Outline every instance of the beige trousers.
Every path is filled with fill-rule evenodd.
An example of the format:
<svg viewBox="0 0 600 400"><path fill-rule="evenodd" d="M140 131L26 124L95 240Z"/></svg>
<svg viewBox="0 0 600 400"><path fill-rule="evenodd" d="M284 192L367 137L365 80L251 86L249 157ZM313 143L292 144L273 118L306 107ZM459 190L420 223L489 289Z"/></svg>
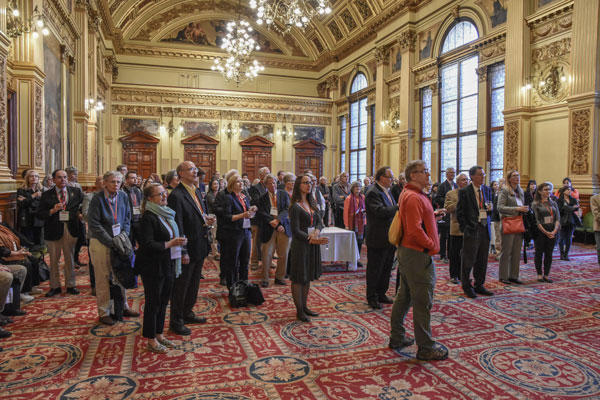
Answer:
<svg viewBox="0 0 600 400"><path fill-rule="evenodd" d="M272 235L269 241L265 243L262 243L261 249L262 253L263 279L268 281L269 277L270 268L274 251L276 248L278 257L277 261L276 278L282 280L285 278L289 243L290 243L288 236L283 232L275 230Z"/></svg>
<svg viewBox="0 0 600 400"><path fill-rule="evenodd" d="M96 239L90 239L89 253L93 263L96 286L96 298L98 314L99 318L111 315L111 306L109 282L112 276L112 269L110 255L110 248L104 246L101 242ZM121 288L122 295L125 300L124 308L127 309L128 307L127 303L126 290Z"/></svg>
<svg viewBox="0 0 600 400"><path fill-rule="evenodd" d="M62 250L64 261L65 287L72 288L76 286L75 280L74 261L74 250L77 240L78 239L71 236L65 223L63 236L60 240L54 241L46 240L47 247L50 257L50 288L53 289L61 288L59 262Z"/></svg>

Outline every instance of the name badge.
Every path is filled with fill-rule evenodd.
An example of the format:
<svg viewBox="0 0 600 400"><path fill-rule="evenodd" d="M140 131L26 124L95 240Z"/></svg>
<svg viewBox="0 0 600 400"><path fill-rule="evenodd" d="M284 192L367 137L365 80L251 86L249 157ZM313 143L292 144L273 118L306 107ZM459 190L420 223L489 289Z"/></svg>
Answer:
<svg viewBox="0 0 600 400"><path fill-rule="evenodd" d="M270 215L277 217L278 215L278 211L277 207L271 207L270 211Z"/></svg>
<svg viewBox="0 0 600 400"><path fill-rule="evenodd" d="M244 218L243 223L243 228L250 228L251 226L251 224L250 219L246 218Z"/></svg>
<svg viewBox="0 0 600 400"><path fill-rule="evenodd" d="M517 197L516 200L517 205L519 206L523 206L523 203L520 198Z"/></svg>
<svg viewBox="0 0 600 400"><path fill-rule="evenodd" d="M553 217L551 216L547 216L545 217L544 218L544 224L551 224L553 221Z"/></svg>
<svg viewBox="0 0 600 400"><path fill-rule="evenodd" d="M133 209L133 215L136 216L141 214L141 207L137 206L134 206Z"/></svg>
<svg viewBox="0 0 600 400"><path fill-rule="evenodd" d="M180 246L175 246L170 248L171 255L171 259L178 259L182 257L182 247Z"/></svg>
<svg viewBox="0 0 600 400"><path fill-rule="evenodd" d="M487 219L487 212L484 210L480 210L479 213L479 218L480 220L484 220Z"/></svg>
<svg viewBox="0 0 600 400"><path fill-rule="evenodd" d="M114 224L113 226L112 224L112 229L113 237L119 235L121 231L121 229L120 224Z"/></svg>
<svg viewBox="0 0 600 400"><path fill-rule="evenodd" d="M67 211L60 211L59 214L59 221L62 222L68 222L69 220L69 212Z"/></svg>
<svg viewBox="0 0 600 400"><path fill-rule="evenodd" d="M308 234L310 235L314 233L315 229L314 227L309 227L308 230Z"/></svg>

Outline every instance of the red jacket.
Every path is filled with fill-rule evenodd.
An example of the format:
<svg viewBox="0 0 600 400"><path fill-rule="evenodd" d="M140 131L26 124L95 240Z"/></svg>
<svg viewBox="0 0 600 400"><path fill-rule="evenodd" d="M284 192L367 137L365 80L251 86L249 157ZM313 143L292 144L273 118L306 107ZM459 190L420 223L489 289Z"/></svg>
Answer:
<svg viewBox="0 0 600 400"><path fill-rule="evenodd" d="M426 248L429 255L434 255L439 252L440 246L436 221L433 208L430 199L419 189L413 185L407 183L401 197L401 204L400 211L403 230L403 237L400 245L423 253ZM424 225L426 231L422 230Z"/></svg>

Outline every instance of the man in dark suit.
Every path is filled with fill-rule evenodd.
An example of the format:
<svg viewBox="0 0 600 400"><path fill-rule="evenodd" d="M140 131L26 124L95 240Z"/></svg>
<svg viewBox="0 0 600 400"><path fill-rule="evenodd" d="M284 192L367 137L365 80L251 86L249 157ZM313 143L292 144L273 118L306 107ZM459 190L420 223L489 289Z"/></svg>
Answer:
<svg viewBox="0 0 600 400"><path fill-rule="evenodd" d="M475 298L479 294L489 296L494 295L484 287L486 276L489 244L491 235L490 230L491 223L490 216L492 209L492 194L490 189L484 185L485 173L481 166L470 167L469 173L472 183L459 191L458 203L456 209L456 216L460 229L463 233L463 250L461 268L461 279L463 291L468 298ZM471 286L470 275L473 269L474 285Z"/></svg>
<svg viewBox="0 0 600 400"><path fill-rule="evenodd" d="M433 200L435 208L444 208L445 199L448 192L457 188L457 185L454 181L456 173L454 168L451 167L446 169L445 173L446 177L445 181L439 185L437 193ZM450 221L450 214L448 213L438 224L438 228L440 235L440 260L446 264L448 261L448 255L450 252L448 249L449 245Z"/></svg>
<svg viewBox="0 0 600 400"><path fill-rule="evenodd" d="M367 290L366 296L369 306L375 309L382 309L381 303L392 304L393 300L386 295L389 285L390 275L392 270L394 254L397 248L388 241L388 231L397 209L396 202L389 191L393 181L393 172L389 166L379 168L375 176L376 183L372 185L365 197L365 204L367 216L366 237L368 263L366 276Z"/></svg>
<svg viewBox="0 0 600 400"><path fill-rule="evenodd" d="M267 175L265 180L267 191L264 195L259 198L258 205L258 217L261 223L260 231L261 235L261 246L263 265L263 274L262 287L268 287L270 267L274 250L276 249L278 254L275 284L280 285L286 285L285 278L288 251L291 235L291 230L288 212L290 201L289 197L285 191L276 189L276 178L272 175Z"/></svg>
<svg viewBox="0 0 600 400"><path fill-rule="evenodd" d="M398 182L392 186L391 191L392 196L396 202L397 202L400 195L406 183L406 179L404 175L404 173L400 173L398 177Z"/></svg>
<svg viewBox="0 0 600 400"><path fill-rule="evenodd" d="M261 258L260 223L259 218L251 218L251 230L252 238L251 249L250 266L252 270L256 270L258 268L258 264ZM270 173L269 167L261 167L258 172L258 178L260 181L256 184L251 186L248 191L250 198L251 205L258 206L258 199L267 192L264 182L265 177Z"/></svg>
<svg viewBox="0 0 600 400"><path fill-rule="evenodd" d="M281 170L277 172L277 190L284 190L285 186L284 177L286 173L285 171Z"/></svg>
<svg viewBox="0 0 600 400"><path fill-rule="evenodd" d="M75 285L74 258L74 250L80 231L80 219L81 215L80 208L83 198L82 190L76 187L67 186L67 173L63 170L55 170L52 174L55 187L42 194L37 217L44 221L44 236L50 255L50 290L46 294L46 298L61 293L61 287L59 267L59 262L62 249L65 265L64 269L66 290L71 294L80 294Z"/></svg>
<svg viewBox="0 0 600 400"><path fill-rule="evenodd" d="M141 208L142 194L140 190L136 185L137 179L137 174L132 171L128 171L123 179L124 179L124 183L121 189L128 195L131 212L131 219L130 240L135 247L136 237L138 234L141 215Z"/></svg>
<svg viewBox="0 0 600 400"><path fill-rule="evenodd" d="M170 329L174 333L182 335L191 335L191 330L184 324L205 323L207 318L196 316L193 311L197 298L204 260L208 254L209 248L207 225L214 225L214 219L206 216L206 206L197 187L198 179L196 166L191 161L185 161L178 165L177 172L181 182L171 193L168 198L168 206L176 212L175 218L180 233L188 238L187 248L182 257L182 274L175 279L171 298Z"/></svg>

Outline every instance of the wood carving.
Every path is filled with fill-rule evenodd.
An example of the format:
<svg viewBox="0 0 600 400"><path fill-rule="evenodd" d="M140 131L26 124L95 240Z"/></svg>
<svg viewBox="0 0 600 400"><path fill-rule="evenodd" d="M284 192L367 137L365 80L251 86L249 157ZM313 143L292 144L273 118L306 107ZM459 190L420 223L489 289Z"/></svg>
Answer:
<svg viewBox="0 0 600 400"><path fill-rule="evenodd" d="M7 106L7 98L6 75L6 58L3 54L0 58L0 162L5 163L7 162L7 118L6 114Z"/></svg>
<svg viewBox="0 0 600 400"><path fill-rule="evenodd" d="M505 124L506 128L505 147L504 151L505 153L505 171L518 170L519 168L519 123L518 121L510 121Z"/></svg>
<svg viewBox="0 0 600 400"><path fill-rule="evenodd" d="M36 167L42 167L43 163L43 149L44 145L43 130L43 88L37 81L35 85L34 108L34 159Z"/></svg>
<svg viewBox="0 0 600 400"><path fill-rule="evenodd" d="M588 174L589 172L590 129L590 120L591 112L588 108L584 110L580 110L572 111L571 116L571 147L570 152L571 156L571 160L570 164L571 168L571 173L576 174Z"/></svg>

